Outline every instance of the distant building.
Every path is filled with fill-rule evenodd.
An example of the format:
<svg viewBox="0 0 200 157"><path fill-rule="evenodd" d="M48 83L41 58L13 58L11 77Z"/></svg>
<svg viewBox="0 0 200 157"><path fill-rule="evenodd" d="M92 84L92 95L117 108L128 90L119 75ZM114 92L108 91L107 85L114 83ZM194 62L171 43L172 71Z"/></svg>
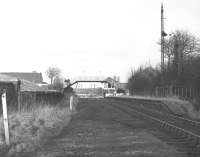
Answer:
<svg viewBox="0 0 200 157"><path fill-rule="evenodd" d="M77 77L72 79L71 85L74 89L74 92L78 95L82 97L95 96L95 97L104 95L107 96L112 95L116 95L117 92L124 94L126 94L126 90L125 88L126 84L124 83L120 83L119 81L119 77L107 77L89 76L84 76L80 77Z"/></svg>
<svg viewBox="0 0 200 157"><path fill-rule="evenodd" d="M43 80L42 73L34 72L3 72L5 73L0 73L2 74L13 77L17 77L15 78L26 80L32 82L32 83L41 84L43 83Z"/></svg>
<svg viewBox="0 0 200 157"><path fill-rule="evenodd" d="M55 104L62 99L63 95L61 91L55 90L48 90L48 88L44 88L44 86L40 86L36 83L23 79L19 79L19 77L16 77L9 75L9 73L4 74L0 73L0 96L5 89L6 93L7 104L10 108L12 106L13 109L17 109L20 110L22 106L27 107L31 105L35 105L38 103L44 103L51 104L49 103ZM0 105L2 103L0 98ZM0 111L1 113L1 109L0 107Z"/></svg>
<svg viewBox="0 0 200 157"><path fill-rule="evenodd" d="M20 80L24 80L37 84L39 86L45 88L43 89L48 89L48 85L45 81L44 83L43 80L42 73L39 73L34 71L32 72L6 72L0 73L1 74L6 75L12 77L14 77Z"/></svg>

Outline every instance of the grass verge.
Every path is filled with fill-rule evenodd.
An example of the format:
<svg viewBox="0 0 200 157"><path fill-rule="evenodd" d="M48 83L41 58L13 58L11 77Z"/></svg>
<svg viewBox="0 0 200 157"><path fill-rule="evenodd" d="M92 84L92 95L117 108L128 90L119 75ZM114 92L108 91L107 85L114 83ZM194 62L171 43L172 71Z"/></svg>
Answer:
<svg viewBox="0 0 200 157"><path fill-rule="evenodd" d="M34 152L44 144L50 139L55 136L59 135L63 128L67 126L71 118L72 113L70 111L68 105L67 106L61 105L52 106L44 105L37 104L37 108L24 111L19 113L15 112L11 113L8 118L9 118L10 143L11 143L10 147L9 148L5 146L4 131L3 124L3 120L1 116L0 121L0 146L1 152L0 157L3 154L7 156L19 156L24 153L24 154ZM77 100L73 102L77 103Z"/></svg>
<svg viewBox="0 0 200 157"><path fill-rule="evenodd" d="M149 100L154 101L161 102L171 110L174 114L179 115L184 115L191 118L192 119L200 120L200 110L197 110L195 106L195 105L190 102L186 100L179 99L178 97L163 97L165 98L159 97L143 96L120 96L122 97L138 99L145 100Z"/></svg>

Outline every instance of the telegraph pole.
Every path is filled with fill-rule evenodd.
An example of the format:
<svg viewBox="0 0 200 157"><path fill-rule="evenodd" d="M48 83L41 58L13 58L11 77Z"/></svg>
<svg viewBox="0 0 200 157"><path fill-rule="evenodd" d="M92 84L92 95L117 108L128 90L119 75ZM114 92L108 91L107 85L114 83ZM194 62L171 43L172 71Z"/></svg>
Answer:
<svg viewBox="0 0 200 157"><path fill-rule="evenodd" d="M167 37L167 35L164 30L164 21L165 17L164 19L164 13L163 4L161 4L161 72L162 76L161 81L163 85L164 81L165 69L165 63L163 62L165 62L164 58L165 50L165 43L164 39L166 35Z"/></svg>
<svg viewBox="0 0 200 157"><path fill-rule="evenodd" d="M165 34L164 29L164 15L163 17L164 12L163 8L163 4L161 4L161 72L164 73L164 38Z"/></svg>

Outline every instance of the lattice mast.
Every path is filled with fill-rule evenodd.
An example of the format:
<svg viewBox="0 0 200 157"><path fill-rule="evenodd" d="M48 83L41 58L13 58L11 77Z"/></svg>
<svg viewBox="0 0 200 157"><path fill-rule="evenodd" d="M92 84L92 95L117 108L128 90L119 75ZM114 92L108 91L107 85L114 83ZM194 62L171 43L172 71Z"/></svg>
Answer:
<svg viewBox="0 0 200 157"><path fill-rule="evenodd" d="M163 4L161 4L161 71L164 72L164 50L165 50L164 46L165 48L164 43L164 38L166 35L165 31L164 30L164 13Z"/></svg>

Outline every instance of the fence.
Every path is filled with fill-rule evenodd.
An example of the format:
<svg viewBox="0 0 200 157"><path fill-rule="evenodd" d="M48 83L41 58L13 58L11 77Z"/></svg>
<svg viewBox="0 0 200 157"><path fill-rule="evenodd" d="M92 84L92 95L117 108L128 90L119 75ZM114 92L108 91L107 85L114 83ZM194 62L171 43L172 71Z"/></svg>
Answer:
<svg viewBox="0 0 200 157"><path fill-rule="evenodd" d="M17 107L18 99L17 90L16 86L12 83L8 82L4 83L6 82L0 82L0 95L2 95L4 89L6 92L6 101L8 106L7 106L9 111L16 110L17 110L18 106ZM2 105L2 101L0 98L0 105ZM2 108L0 108L0 113L2 113Z"/></svg>
<svg viewBox="0 0 200 157"><path fill-rule="evenodd" d="M170 86L166 86L164 87L156 87L155 92L155 96L162 97L171 96L175 96L185 98L193 98L200 97L200 89L198 88L188 87L184 87Z"/></svg>
<svg viewBox="0 0 200 157"><path fill-rule="evenodd" d="M18 91L14 84L11 82L8 83L0 82L0 97L4 88L7 94L7 105L9 112L18 111L19 111L23 108L27 109L30 108L31 108L38 104L42 104L55 105L59 103L64 97L64 93L60 91L47 90L45 91ZM0 108L0 116L2 112L2 108ZM2 105L2 101L0 98L0 105Z"/></svg>
<svg viewBox="0 0 200 157"><path fill-rule="evenodd" d="M26 109L31 108L36 105L38 104L43 105L41 104L46 105L44 104L51 105L56 105L63 99L64 95L62 92L56 91L37 91L35 92L30 91L26 92L21 92L20 95L21 99L20 97L20 104L21 108L25 108Z"/></svg>

